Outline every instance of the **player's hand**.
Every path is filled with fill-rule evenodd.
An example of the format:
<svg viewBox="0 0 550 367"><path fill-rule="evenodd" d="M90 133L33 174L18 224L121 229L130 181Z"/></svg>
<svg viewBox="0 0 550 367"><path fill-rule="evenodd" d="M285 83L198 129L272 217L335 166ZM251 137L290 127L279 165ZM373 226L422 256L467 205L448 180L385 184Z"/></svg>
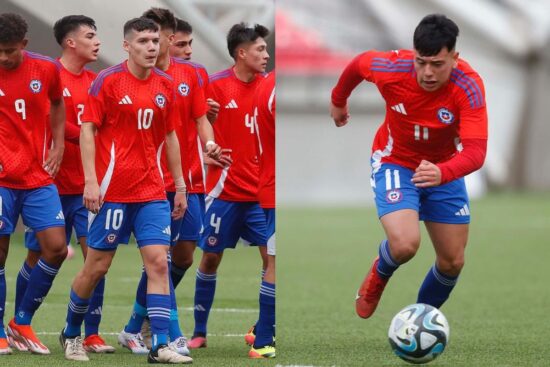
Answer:
<svg viewBox="0 0 550 367"><path fill-rule="evenodd" d="M341 127L347 124L350 116L348 112L348 108L347 105L343 107L338 107L334 106L331 102L330 107L330 114L334 121L337 127Z"/></svg>
<svg viewBox="0 0 550 367"><path fill-rule="evenodd" d="M218 115L220 108L220 104L214 100L210 98L209 97L206 101L209 108L207 112L207 119L212 123L215 121Z"/></svg>
<svg viewBox="0 0 550 367"><path fill-rule="evenodd" d="M103 202L100 192L100 188L96 180L95 182L86 182L85 185L83 195L83 203L86 208L94 214L97 214Z"/></svg>
<svg viewBox="0 0 550 367"><path fill-rule="evenodd" d="M182 192L177 192L175 193L174 202L174 208L171 214L172 218L175 220L181 219L184 215L188 205L187 203L186 194Z"/></svg>
<svg viewBox="0 0 550 367"><path fill-rule="evenodd" d="M441 184L441 171L437 165L423 159L416 169L411 181L416 185L414 186L421 188L432 187L437 186Z"/></svg>
<svg viewBox="0 0 550 367"><path fill-rule="evenodd" d="M205 164L210 165L216 166L222 168L224 168L230 166L233 162L231 156L232 149L224 148L226 149L221 149L221 153L217 159L214 159L207 156L204 157L204 160Z"/></svg>
<svg viewBox="0 0 550 367"><path fill-rule="evenodd" d="M60 146L56 147L55 146L49 150L47 158L43 165L43 167L48 173L51 177L55 177L59 170L63 158L64 146Z"/></svg>
<svg viewBox="0 0 550 367"><path fill-rule="evenodd" d="M222 153L222 148L218 145L215 143L212 144L212 143L205 146L205 152L206 156L207 156L214 159L218 159L219 157Z"/></svg>

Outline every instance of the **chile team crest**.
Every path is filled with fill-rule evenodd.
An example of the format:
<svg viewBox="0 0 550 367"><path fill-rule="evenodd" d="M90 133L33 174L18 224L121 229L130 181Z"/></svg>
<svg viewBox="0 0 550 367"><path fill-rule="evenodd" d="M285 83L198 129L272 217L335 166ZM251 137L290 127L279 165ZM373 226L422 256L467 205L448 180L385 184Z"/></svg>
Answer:
<svg viewBox="0 0 550 367"><path fill-rule="evenodd" d="M156 105L160 108L164 108L166 104L166 98L164 95L159 93L155 97L155 101Z"/></svg>
<svg viewBox="0 0 550 367"><path fill-rule="evenodd" d="M397 203L401 201L402 199L402 194L400 190L398 189L395 189L387 191L386 196L386 201L389 203Z"/></svg>
<svg viewBox="0 0 550 367"><path fill-rule="evenodd" d="M453 113L446 108L440 108L437 113L439 121L445 124L450 124L454 121L454 117Z"/></svg>
<svg viewBox="0 0 550 367"><path fill-rule="evenodd" d="M180 83L178 87L178 92L183 96L187 96L189 92L189 85L185 83Z"/></svg>
<svg viewBox="0 0 550 367"><path fill-rule="evenodd" d="M42 88L42 84L40 80L31 80L30 84L29 85L30 90L35 94L40 92Z"/></svg>

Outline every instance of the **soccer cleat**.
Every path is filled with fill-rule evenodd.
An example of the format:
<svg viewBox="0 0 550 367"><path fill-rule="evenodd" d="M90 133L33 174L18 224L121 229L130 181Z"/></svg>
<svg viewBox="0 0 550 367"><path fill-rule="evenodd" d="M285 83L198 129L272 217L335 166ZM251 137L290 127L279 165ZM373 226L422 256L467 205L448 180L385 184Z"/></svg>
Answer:
<svg viewBox="0 0 550 367"><path fill-rule="evenodd" d="M134 354L147 354L150 350L144 345L142 337L140 333L134 334L123 331L118 335L118 343L122 346L130 350Z"/></svg>
<svg viewBox="0 0 550 367"><path fill-rule="evenodd" d="M190 352L187 345L187 339L183 336L177 338L173 341L168 344L169 347L174 351L180 354L185 356L189 356Z"/></svg>
<svg viewBox="0 0 550 367"><path fill-rule="evenodd" d="M190 357L181 355L173 350L167 345L159 345L156 351L151 350L148 355L148 363L154 363L177 364L191 364L194 360Z"/></svg>
<svg viewBox="0 0 550 367"><path fill-rule="evenodd" d="M150 350L152 347L152 337L150 321L148 317L145 317L142 324L141 330L141 334L143 342L148 349Z"/></svg>
<svg viewBox="0 0 550 367"><path fill-rule="evenodd" d="M97 334L93 334L85 338L82 344L85 351L92 353L114 353L115 349L113 346L106 344L104 340Z"/></svg>
<svg viewBox="0 0 550 367"><path fill-rule="evenodd" d="M12 354L12 349L11 349L7 338L1 337L0 338L0 355L3 355Z"/></svg>
<svg viewBox="0 0 550 367"><path fill-rule="evenodd" d="M19 325L15 323L15 319L12 319L9 323L7 329L7 334L11 336L15 340L25 344L30 352L36 354L46 355L51 354L49 350L38 338L30 325Z"/></svg>
<svg viewBox="0 0 550 367"><path fill-rule="evenodd" d="M21 352L27 352L29 351L27 347L24 343L14 339L12 336L8 335L7 336L8 343L10 347L15 349Z"/></svg>
<svg viewBox="0 0 550 367"><path fill-rule="evenodd" d="M253 346L256 336L256 325L253 325L244 336L245 343L250 346Z"/></svg>
<svg viewBox="0 0 550 367"><path fill-rule="evenodd" d="M382 279L376 270L379 260L377 256L368 274L359 288L356 298L356 312L360 318L369 318L374 312L378 304L384 289L389 279Z"/></svg>
<svg viewBox="0 0 550 367"><path fill-rule="evenodd" d="M255 348L257 347L252 346L248 354L249 358L253 359L274 358L276 357L276 351L274 346L270 345L262 347Z"/></svg>
<svg viewBox="0 0 550 367"><path fill-rule="evenodd" d="M69 360L80 361L89 361L89 357L88 357L84 348L82 340L80 336L73 338L68 338L64 336L63 329L60 334L59 339L61 345L64 351L65 359Z"/></svg>
<svg viewBox="0 0 550 367"><path fill-rule="evenodd" d="M198 336L196 336L192 338L191 339L187 344L188 348L191 349L206 348L207 346L207 341L206 337Z"/></svg>

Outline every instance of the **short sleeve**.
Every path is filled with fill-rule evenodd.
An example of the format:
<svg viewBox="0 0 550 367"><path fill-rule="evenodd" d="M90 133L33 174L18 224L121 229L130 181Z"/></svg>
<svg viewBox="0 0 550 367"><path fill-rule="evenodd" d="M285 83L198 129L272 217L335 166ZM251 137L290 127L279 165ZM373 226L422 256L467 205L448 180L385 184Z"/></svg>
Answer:
<svg viewBox="0 0 550 367"><path fill-rule="evenodd" d="M57 63L51 65L51 68L49 72L51 76L50 81L48 92L49 99L52 101L56 101L62 98L63 89L60 74L60 70Z"/></svg>
<svg viewBox="0 0 550 367"><path fill-rule="evenodd" d="M97 78L92 84L88 97L87 101L85 104L83 114L81 118L82 123L89 122L94 123L97 127L101 126L104 120L105 114L105 96L104 83L101 85L93 85L100 82Z"/></svg>
<svg viewBox="0 0 550 367"><path fill-rule="evenodd" d="M477 76L467 76L464 73L457 78L454 78L454 82L457 86L458 102L460 112L459 135L461 139L487 139L488 135L488 119L485 98L484 86L482 80Z"/></svg>

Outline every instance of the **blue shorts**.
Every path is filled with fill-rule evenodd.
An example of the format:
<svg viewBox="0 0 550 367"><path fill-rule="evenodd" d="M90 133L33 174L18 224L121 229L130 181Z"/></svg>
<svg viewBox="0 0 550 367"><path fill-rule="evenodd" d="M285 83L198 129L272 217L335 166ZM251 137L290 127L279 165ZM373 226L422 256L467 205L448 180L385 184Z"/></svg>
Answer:
<svg viewBox="0 0 550 367"><path fill-rule="evenodd" d="M88 231L88 210L84 207L82 195L60 195L61 204L65 220L66 241L69 245L72 233L74 227L77 239L77 240L82 237L87 237ZM25 230L25 246L27 249L39 252L40 248L36 237L35 232L32 228L28 227Z"/></svg>
<svg viewBox="0 0 550 367"><path fill-rule="evenodd" d="M162 200L143 203L122 203L104 202L97 216L89 212L88 221L89 225L88 242L88 246L97 250L111 251L116 249L119 243L127 244L132 231L137 241L138 247L150 245L170 245L170 210L168 201Z"/></svg>
<svg viewBox="0 0 550 367"><path fill-rule="evenodd" d="M205 211L205 203L204 194L188 194L187 199L188 207L183 218L178 220L171 220L172 245L175 245L179 241L198 241L200 237L200 233L202 232L202 224ZM167 198L170 204L170 209L173 210L175 192L167 192Z"/></svg>
<svg viewBox="0 0 550 367"><path fill-rule="evenodd" d="M209 197L206 202L210 201L203 222L204 230L198 244L203 251L217 253L222 252L227 248L234 248L241 237L247 245L266 245L266 219L263 211L258 202L231 202Z"/></svg>
<svg viewBox="0 0 550 367"><path fill-rule="evenodd" d="M398 210L411 209L419 212L419 220L452 224L466 224L470 222L469 202L463 177L438 187L422 188L417 188L411 181L414 171L394 164L383 164L372 176L371 182L373 189L379 217Z"/></svg>
<svg viewBox="0 0 550 367"><path fill-rule="evenodd" d="M65 223L64 217L57 189L55 185L51 184L40 188L30 189L13 189L0 187L0 235L11 235L15 229L20 214L23 219L23 223L39 232L52 227L63 227Z"/></svg>
<svg viewBox="0 0 550 367"><path fill-rule="evenodd" d="M266 217L267 233L266 231L267 245L267 251L268 255L272 255L275 256L276 248L275 233L276 223L275 225L276 211L274 208L268 208L270 209L263 208Z"/></svg>

